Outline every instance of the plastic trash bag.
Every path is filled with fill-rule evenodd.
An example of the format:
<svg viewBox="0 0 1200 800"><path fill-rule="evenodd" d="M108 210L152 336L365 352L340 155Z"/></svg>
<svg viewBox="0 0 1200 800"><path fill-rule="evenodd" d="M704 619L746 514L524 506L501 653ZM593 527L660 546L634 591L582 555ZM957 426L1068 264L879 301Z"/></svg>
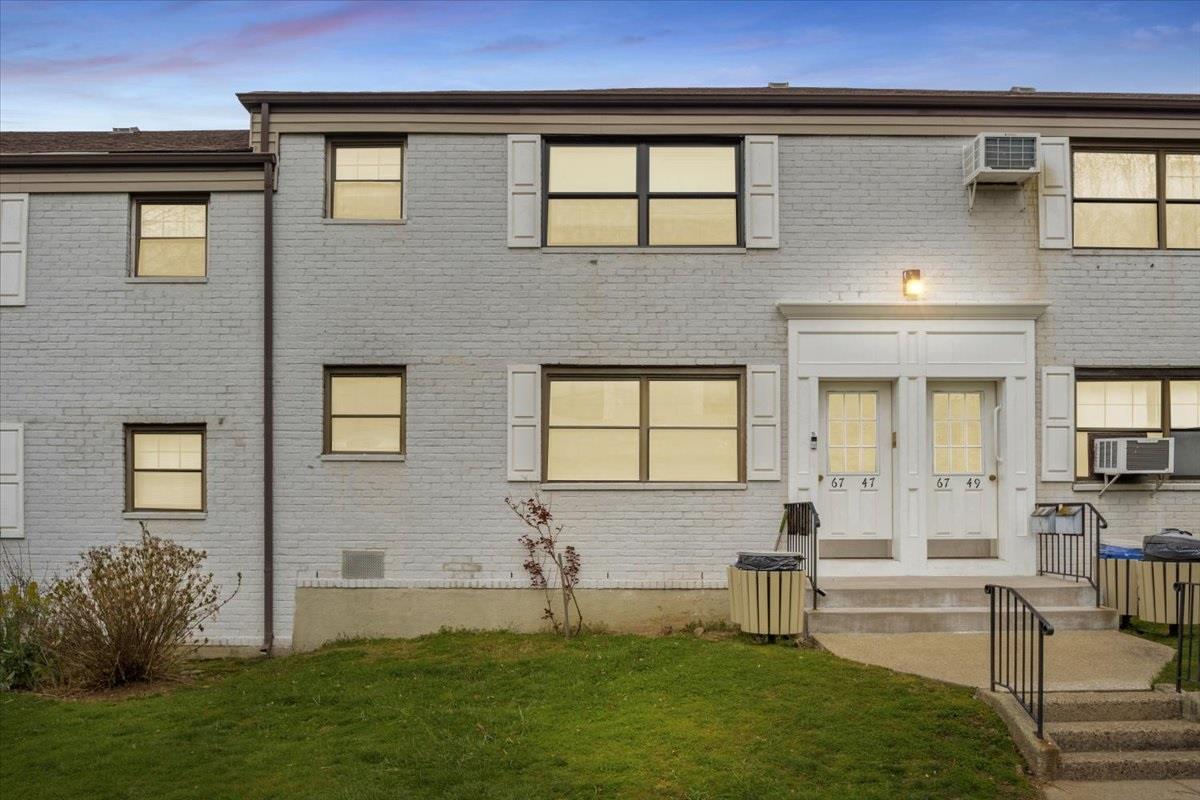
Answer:
<svg viewBox="0 0 1200 800"><path fill-rule="evenodd" d="M739 552L735 568L750 571L800 571L803 567L804 556L796 553L766 552Z"/></svg>

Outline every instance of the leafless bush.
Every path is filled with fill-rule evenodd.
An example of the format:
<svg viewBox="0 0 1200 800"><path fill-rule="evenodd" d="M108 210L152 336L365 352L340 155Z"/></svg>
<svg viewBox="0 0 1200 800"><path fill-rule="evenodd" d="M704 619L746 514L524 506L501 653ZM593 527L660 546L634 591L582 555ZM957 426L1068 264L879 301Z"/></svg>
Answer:
<svg viewBox="0 0 1200 800"><path fill-rule="evenodd" d="M544 590L546 598L543 618L548 620L556 631L568 638L582 629L583 621L575 591L581 569L581 559L575 547L568 545L560 549L558 542L564 526L555 523L550 509L537 495L519 502L505 497L505 503L534 532L523 534L518 540L527 554L523 566L533 586ZM553 608L551 592L555 587L559 590L562 609L561 623ZM573 627L570 618L573 605L577 621ZM553 571L547 575L547 565L553 565Z"/></svg>
<svg viewBox="0 0 1200 800"><path fill-rule="evenodd" d="M222 600L212 574L201 569L207 554L152 535L143 523L141 539L137 543L93 548L85 552L71 575L56 582L47 596L49 623L45 646L65 686L91 689L111 687L131 682L176 677L184 660L206 641L198 638L205 626L241 587L241 574L232 593Z"/></svg>

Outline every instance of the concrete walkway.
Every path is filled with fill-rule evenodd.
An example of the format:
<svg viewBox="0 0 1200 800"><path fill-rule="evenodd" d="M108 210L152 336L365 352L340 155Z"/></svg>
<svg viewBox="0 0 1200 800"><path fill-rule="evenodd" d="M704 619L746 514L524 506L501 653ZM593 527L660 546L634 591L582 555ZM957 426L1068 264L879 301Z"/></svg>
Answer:
<svg viewBox="0 0 1200 800"><path fill-rule="evenodd" d="M1174 655L1171 648L1113 630L1097 631L1060 631L1045 639L1046 689L1062 691L1093 690L1148 690L1161 668ZM831 633L816 635L817 642L840 657L957 684L987 688L989 684L989 637L987 633L939 633L861 634Z"/></svg>
<svg viewBox="0 0 1200 800"><path fill-rule="evenodd" d="M1043 786L1043 796L1049 800L1200 800L1200 780L1188 779L1175 780L1123 781L1063 781Z"/></svg>

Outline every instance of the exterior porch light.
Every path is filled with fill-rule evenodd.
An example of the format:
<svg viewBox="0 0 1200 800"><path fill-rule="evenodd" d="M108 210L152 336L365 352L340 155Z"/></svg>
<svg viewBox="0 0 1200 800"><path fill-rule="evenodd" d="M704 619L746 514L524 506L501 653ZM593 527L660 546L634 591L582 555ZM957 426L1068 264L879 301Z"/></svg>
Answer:
<svg viewBox="0 0 1200 800"><path fill-rule="evenodd" d="M909 270L904 270L902 276L902 287L904 298L912 300L918 300L924 295L925 288L920 269L911 269Z"/></svg>

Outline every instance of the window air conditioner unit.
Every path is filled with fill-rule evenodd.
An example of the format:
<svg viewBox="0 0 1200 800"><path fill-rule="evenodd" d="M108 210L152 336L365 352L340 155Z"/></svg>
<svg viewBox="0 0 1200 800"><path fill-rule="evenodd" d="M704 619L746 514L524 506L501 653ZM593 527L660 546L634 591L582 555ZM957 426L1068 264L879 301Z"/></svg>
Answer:
<svg viewBox="0 0 1200 800"><path fill-rule="evenodd" d="M1175 439L1168 437L1164 438L1104 438L1095 440L1095 452L1094 471L1100 474L1114 476L1125 474L1169 474L1173 472Z"/></svg>
<svg viewBox="0 0 1200 800"><path fill-rule="evenodd" d="M969 208L973 207L976 187L979 183L1021 185L1040 172L1039 147L1039 136L1034 134L982 133L963 149L963 184L967 187Z"/></svg>

